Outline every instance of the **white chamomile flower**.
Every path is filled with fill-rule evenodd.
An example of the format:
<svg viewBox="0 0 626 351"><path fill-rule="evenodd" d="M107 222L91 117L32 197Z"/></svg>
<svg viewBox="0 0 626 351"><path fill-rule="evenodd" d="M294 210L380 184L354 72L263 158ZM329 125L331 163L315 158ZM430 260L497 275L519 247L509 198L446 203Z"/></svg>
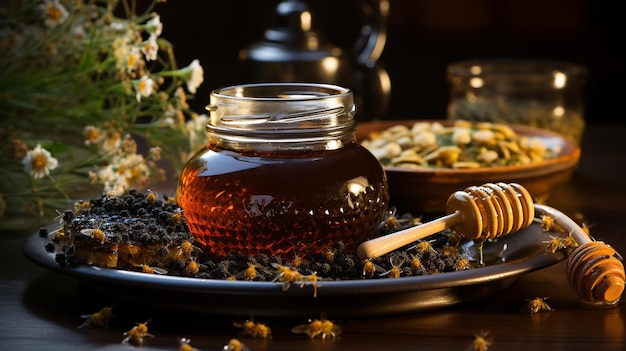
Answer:
<svg viewBox="0 0 626 351"><path fill-rule="evenodd" d="M154 80L145 75L141 77L141 79L136 82L136 97L138 102L141 101L141 97L143 96L145 97L149 96L153 93L154 87Z"/></svg>
<svg viewBox="0 0 626 351"><path fill-rule="evenodd" d="M34 149L28 151L26 156L22 160L25 172L29 173L34 179L40 179L50 174L50 170L52 170L56 168L58 164L58 160L56 158L52 157L50 152L42 147L39 143Z"/></svg>
<svg viewBox="0 0 626 351"><path fill-rule="evenodd" d="M141 60L140 49L136 47L131 47L129 51L127 52L126 61L126 69L128 73L130 73L134 71L139 67Z"/></svg>
<svg viewBox="0 0 626 351"><path fill-rule="evenodd" d="M87 38L87 34L83 26L77 25L79 26L75 26L72 30L73 37L76 41L80 42L86 39Z"/></svg>
<svg viewBox="0 0 626 351"><path fill-rule="evenodd" d="M87 125L83 130L83 135L85 139L85 145L97 145L103 142L106 136L105 132L99 128L92 125Z"/></svg>
<svg viewBox="0 0 626 351"><path fill-rule="evenodd" d="M161 35L163 29L163 25L160 19L160 15L155 15L154 17L149 20L146 24L146 30L157 37Z"/></svg>
<svg viewBox="0 0 626 351"><path fill-rule="evenodd" d="M99 142L100 151L99 149L100 154L106 155L113 154L120 146L122 144L121 135L119 132L116 131L106 136L103 141Z"/></svg>
<svg viewBox="0 0 626 351"><path fill-rule="evenodd" d="M185 78L187 84L187 88L190 93L195 94L198 87L203 83L204 79L204 72L202 67L200 64L198 59L194 59L189 66L183 69L183 71L186 71Z"/></svg>
<svg viewBox="0 0 626 351"><path fill-rule="evenodd" d="M45 24L49 27L52 28L65 21L69 15L68 11L66 10L64 6L60 4L58 0L45 0L44 3L39 5Z"/></svg>
<svg viewBox="0 0 626 351"><path fill-rule="evenodd" d="M157 59L158 49L157 37L153 34L151 34L149 38L141 44L141 51L145 56L146 61L154 61Z"/></svg>

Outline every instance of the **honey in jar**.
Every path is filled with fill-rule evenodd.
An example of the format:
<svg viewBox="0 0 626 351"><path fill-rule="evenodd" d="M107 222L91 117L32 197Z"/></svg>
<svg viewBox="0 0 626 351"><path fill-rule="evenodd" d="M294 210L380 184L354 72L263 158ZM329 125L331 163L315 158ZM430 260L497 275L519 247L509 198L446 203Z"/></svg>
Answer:
<svg viewBox="0 0 626 351"><path fill-rule="evenodd" d="M343 87L321 84L270 83L233 86L212 91L210 99L207 145L189 160L180 177L177 190L177 198L193 235L211 257L225 257L230 253L304 256L323 252L343 243L345 252L355 252L358 245L372 235L385 214L389 199L386 175L378 160L355 140L355 106L352 91Z"/></svg>

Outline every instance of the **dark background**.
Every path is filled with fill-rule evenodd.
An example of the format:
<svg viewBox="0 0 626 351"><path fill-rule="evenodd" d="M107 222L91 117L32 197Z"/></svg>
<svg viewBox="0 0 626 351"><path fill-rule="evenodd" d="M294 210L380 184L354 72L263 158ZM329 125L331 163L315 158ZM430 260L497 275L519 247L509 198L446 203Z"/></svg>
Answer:
<svg viewBox="0 0 626 351"><path fill-rule="evenodd" d="M625 94L625 27L623 12L618 11L618 1L565 0L423 0L415 1L391 0L386 47L380 61L389 73L392 85L391 104L384 119L444 118L448 99L448 86L445 73L446 65L457 60L490 57L517 57L564 60L580 63L588 68L589 74L584 97L587 123L599 124L614 121L624 123L623 107ZM163 37L173 43L179 66L184 66L197 57L205 70L205 80L191 104L197 112L204 112L210 90L224 86L242 83L237 51L261 39L265 29L276 26L275 10L278 0L201 1L170 1L156 7L164 26ZM313 27L336 45L349 50L358 34L361 23L360 0L308 0L313 18Z"/></svg>

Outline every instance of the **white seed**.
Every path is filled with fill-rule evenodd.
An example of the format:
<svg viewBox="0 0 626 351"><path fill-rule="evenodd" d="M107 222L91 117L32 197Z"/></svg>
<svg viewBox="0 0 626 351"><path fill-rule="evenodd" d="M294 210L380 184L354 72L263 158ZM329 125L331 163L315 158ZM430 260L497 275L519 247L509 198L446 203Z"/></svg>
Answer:
<svg viewBox="0 0 626 351"><path fill-rule="evenodd" d="M369 150L378 160L385 159L390 159L399 155L403 151L400 145L394 142L391 142L386 144L380 148L371 149Z"/></svg>
<svg viewBox="0 0 626 351"><path fill-rule="evenodd" d="M494 135L493 131L489 130L476 130L472 135L473 140L479 143L486 144L490 143L494 141Z"/></svg>
<svg viewBox="0 0 626 351"><path fill-rule="evenodd" d="M420 148L425 148L432 145L436 144L437 138L435 133L431 131L424 131L420 133L415 135L414 134L413 141L414 145Z"/></svg>
<svg viewBox="0 0 626 351"><path fill-rule="evenodd" d="M454 142L460 145L465 145L470 143L472 139L470 130L469 128L459 127L461 128L457 128L453 131L452 138L453 142Z"/></svg>
<svg viewBox="0 0 626 351"><path fill-rule="evenodd" d="M485 151L477 155L477 159L486 163L492 163L496 161L499 157L498 153L496 151L492 150L485 150Z"/></svg>

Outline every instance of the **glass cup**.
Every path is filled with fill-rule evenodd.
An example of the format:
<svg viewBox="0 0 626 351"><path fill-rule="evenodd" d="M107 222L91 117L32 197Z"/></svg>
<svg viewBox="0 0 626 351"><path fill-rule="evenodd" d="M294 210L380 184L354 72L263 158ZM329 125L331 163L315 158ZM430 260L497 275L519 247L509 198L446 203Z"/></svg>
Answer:
<svg viewBox="0 0 626 351"><path fill-rule="evenodd" d="M447 79L450 85L450 96L447 112L448 119L458 119L528 125L557 132L580 145L585 126L583 92L588 70L583 66L572 62L530 59L501 59L491 58L455 62L447 65Z"/></svg>

